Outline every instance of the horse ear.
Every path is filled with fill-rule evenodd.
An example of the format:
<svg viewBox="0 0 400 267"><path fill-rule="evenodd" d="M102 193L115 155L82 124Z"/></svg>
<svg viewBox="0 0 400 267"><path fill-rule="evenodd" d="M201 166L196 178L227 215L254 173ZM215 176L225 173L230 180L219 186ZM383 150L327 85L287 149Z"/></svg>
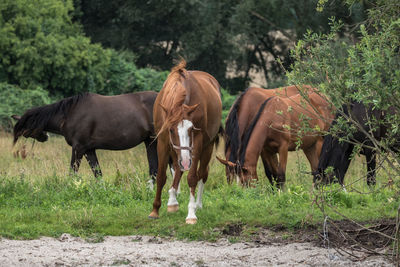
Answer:
<svg viewBox="0 0 400 267"><path fill-rule="evenodd" d="M17 115L11 115L12 118L18 121L21 119L21 116Z"/></svg>
<svg viewBox="0 0 400 267"><path fill-rule="evenodd" d="M185 114L189 115L194 112L199 105L200 104L194 104L196 105L189 106L185 104L183 104L183 109Z"/></svg>
<svg viewBox="0 0 400 267"><path fill-rule="evenodd" d="M225 166L234 167L236 166L236 164L227 160L225 160L216 156L217 160L221 163L225 165Z"/></svg>

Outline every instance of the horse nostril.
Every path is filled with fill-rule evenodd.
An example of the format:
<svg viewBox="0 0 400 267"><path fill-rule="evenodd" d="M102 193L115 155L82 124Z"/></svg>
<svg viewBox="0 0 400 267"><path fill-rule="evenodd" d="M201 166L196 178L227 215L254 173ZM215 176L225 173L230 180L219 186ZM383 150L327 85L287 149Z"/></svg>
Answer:
<svg viewBox="0 0 400 267"><path fill-rule="evenodd" d="M187 170L191 167L192 161L193 160L190 159L186 160L179 160L179 164L182 170Z"/></svg>

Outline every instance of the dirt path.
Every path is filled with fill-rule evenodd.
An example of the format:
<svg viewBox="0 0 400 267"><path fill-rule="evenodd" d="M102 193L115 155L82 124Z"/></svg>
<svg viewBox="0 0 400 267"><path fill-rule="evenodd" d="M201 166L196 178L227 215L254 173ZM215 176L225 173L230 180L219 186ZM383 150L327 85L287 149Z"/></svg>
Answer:
<svg viewBox="0 0 400 267"><path fill-rule="evenodd" d="M392 266L382 258L369 258L361 262L353 262L349 259L339 255L333 250L329 250L315 246L311 243L293 243L285 244L273 243L268 245L262 244L241 242L232 244L225 240L221 240L215 243L205 242L195 242L173 241L154 237L140 236L105 237L103 242L97 243L89 243L79 238L72 237L64 233L59 239L49 238L42 238L38 240L21 241L4 239L0 240L0 266L108 266L112 265L147 266L268 266L273 265L294 266Z"/></svg>

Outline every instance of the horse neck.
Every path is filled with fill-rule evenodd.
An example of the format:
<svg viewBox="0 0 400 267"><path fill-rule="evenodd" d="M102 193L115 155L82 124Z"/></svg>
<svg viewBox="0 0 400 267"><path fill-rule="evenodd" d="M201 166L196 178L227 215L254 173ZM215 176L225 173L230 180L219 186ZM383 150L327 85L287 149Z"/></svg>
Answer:
<svg viewBox="0 0 400 267"><path fill-rule="evenodd" d="M63 120L63 116L60 114L56 114L50 118L44 130L45 131L57 134L61 134L62 130Z"/></svg>
<svg viewBox="0 0 400 267"><path fill-rule="evenodd" d="M263 102L253 120L247 128L243 134L239 150L239 160L242 166L244 164L247 151L250 140L253 136L253 132L256 127L258 121L265 107L270 100L274 98L275 97L269 97L268 99Z"/></svg>

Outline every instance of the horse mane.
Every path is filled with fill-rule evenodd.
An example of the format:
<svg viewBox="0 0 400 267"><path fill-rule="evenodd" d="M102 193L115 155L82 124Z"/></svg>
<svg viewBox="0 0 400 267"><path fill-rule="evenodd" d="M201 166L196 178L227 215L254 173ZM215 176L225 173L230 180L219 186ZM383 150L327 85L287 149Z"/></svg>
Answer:
<svg viewBox="0 0 400 267"><path fill-rule="evenodd" d="M269 101L275 97L268 97L270 98L266 99L260 107L255 117L244 134L242 140L240 150L240 166L243 166L245 158L246 149L250 139L251 135L262 112Z"/></svg>
<svg viewBox="0 0 400 267"><path fill-rule="evenodd" d="M240 105L244 95L247 93L250 87L245 90L245 91L241 93L232 106L229 113L225 123L225 153L227 152L228 148L231 148L230 156L229 157L229 161L234 162L238 161L237 160L239 147L240 145L239 134L238 113Z"/></svg>
<svg viewBox="0 0 400 267"><path fill-rule="evenodd" d="M188 93L186 88L183 83L190 73L185 69L186 65L186 61L182 59L176 66L172 68L171 72L168 76L163 86L163 89L165 92L160 104L166 113L166 118L159 132L160 133L162 132L183 119L182 105L189 102L190 93Z"/></svg>
<svg viewBox="0 0 400 267"><path fill-rule="evenodd" d="M18 120L14 127L13 133L14 137L13 143L15 144L21 135L26 136L30 136L36 133L42 132L47 125L50 119L57 115L61 114L64 120L71 108L77 103L90 94L88 93L83 93L78 95L77 95L63 99L55 103L43 106L32 108L26 111L23 115L20 120Z"/></svg>

